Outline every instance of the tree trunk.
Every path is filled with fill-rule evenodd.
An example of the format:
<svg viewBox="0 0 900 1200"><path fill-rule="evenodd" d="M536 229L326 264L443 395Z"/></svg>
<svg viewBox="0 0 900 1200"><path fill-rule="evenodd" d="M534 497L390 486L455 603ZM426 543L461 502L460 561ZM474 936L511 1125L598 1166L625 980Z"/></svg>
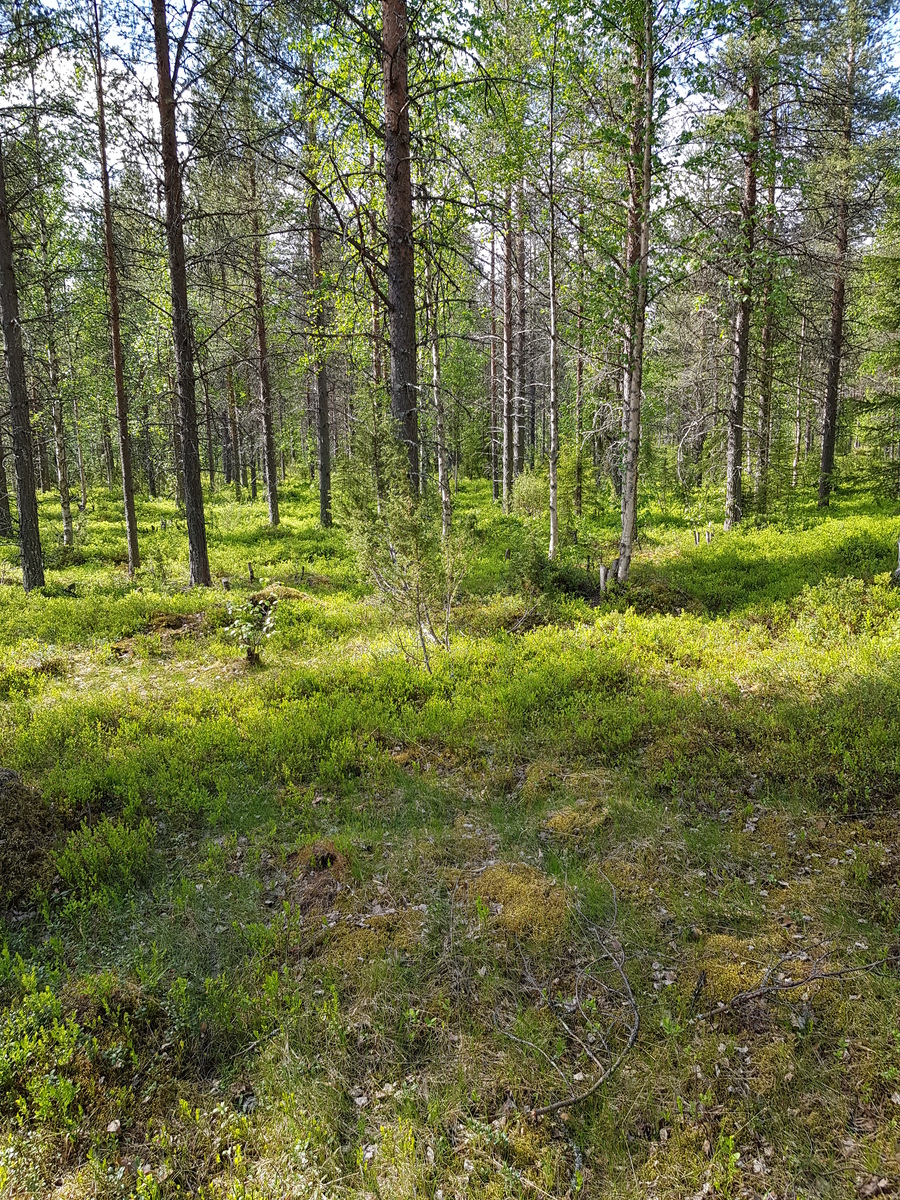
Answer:
<svg viewBox="0 0 900 1200"><path fill-rule="evenodd" d="M192 336L188 300L186 262L183 228L183 204L181 170L178 158L175 103L170 63L166 0L152 0L159 93L159 109L166 212L166 228L172 301L173 333L177 374L189 556L189 576L191 586L211 586L211 580L204 515L196 407Z"/></svg>
<svg viewBox="0 0 900 1200"><path fill-rule="evenodd" d="M128 402L124 378L124 358L121 336L120 307L112 209L107 156L107 138L101 37L97 0L93 0L95 43L95 77L98 117L100 167L104 222L104 238L110 313L110 327L123 500L124 507L129 575L133 575L140 564L134 494L131 443L128 419Z"/></svg>
<svg viewBox="0 0 900 1200"><path fill-rule="evenodd" d="M267 497L269 524L276 527L279 523L279 514L276 455L275 451L267 334L265 319L262 266L261 237L256 192L255 170L251 165L251 203L253 207L252 224L254 298L258 357L259 397L262 434L262 464Z"/></svg>
<svg viewBox="0 0 900 1200"><path fill-rule="evenodd" d="M752 298L752 274L756 221L757 195L757 172L759 141L759 72L755 48L751 39L750 52L751 58L748 103L748 147L745 159L745 173L741 207L741 239L739 261L740 274L738 298L733 321L732 346L732 376L729 399L726 468L725 529L732 529L742 519L742 462L744 419Z"/></svg>
<svg viewBox="0 0 900 1200"><path fill-rule="evenodd" d="M452 515L452 507L447 460L445 418L441 388L439 329L439 306L438 289L431 268L430 253L426 258L425 272L426 315L431 355L433 400L434 404L437 471L442 515L442 538L449 537ZM428 249L433 253L433 245Z"/></svg>
<svg viewBox="0 0 900 1200"><path fill-rule="evenodd" d="M11 539L14 535L14 528L11 511L6 468L6 448L1 425L0 428L0 538Z"/></svg>
<svg viewBox="0 0 900 1200"><path fill-rule="evenodd" d="M31 394L31 410L33 414L34 436L35 449L40 488L42 494L50 490L50 476L43 408L40 396L38 392L36 380L32 379Z"/></svg>
<svg viewBox="0 0 900 1200"><path fill-rule="evenodd" d="M85 512L87 505L87 486L80 426L79 410L77 396L77 388L73 388L72 396L73 422L75 436L77 467L78 465L80 494L79 503L79 512Z"/></svg>
<svg viewBox="0 0 900 1200"><path fill-rule="evenodd" d="M498 380L497 330L496 311L496 235L492 230L490 258L490 404L491 408L490 441L491 474L492 482L492 495L495 502L500 498L500 485L499 424L498 399L499 395Z"/></svg>
<svg viewBox="0 0 900 1200"><path fill-rule="evenodd" d="M806 313L802 316L797 370L795 427L794 450L792 466L792 488L796 489L798 482L798 478L802 429L803 407L803 374L806 326Z"/></svg>
<svg viewBox="0 0 900 1200"><path fill-rule="evenodd" d="M761 360L758 429L758 449L756 479L756 505L759 513L766 514L768 506L768 490L771 444L772 401L773 394L775 316L774 307L774 269L770 264L766 271L763 299L764 323L761 338ZM777 145L778 137L778 102L776 93L771 115L771 164L768 175L767 204L765 223L767 243L770 253L774 253Z"/></svg>
<svg viewBox="0 0 900 1200"><path fill-rule="evenodd" d="M836 203L835 267L832 285L831 313L823 419L818 502L819 508L828 507L832 490L841 375L847 258L849 235L849 181L846 176L838 181L838 194ZM855 94L856 48L852 39L848 47L846 70L846 96L842 134L842 153L845 170L849 174L849 161L853 134L852 122Z"/></svg>
<svg viewBox="0 0 900 1200"><path fill-rule="evenodd" d="M504 231L504 282L503 368L502 419L503 426L502 443L502 490L504 511L509 512L511 503L514 471L514 419L515 415L513 321L513 247L511 201L511 191L508 187L505 194Z"/></svg>
<svg viewBox="0 0 900 1200"><path fill-rule="evenodd" d="M241 501L241 490L242 468L240 439L236 411L236 402L232 368L228 366L226 374L228 419L231 437L232 459L232 473L236 500Z"/></svg>
<svg viewBox="0 0 900 1200"><path fill-rule="evenodd" d="M636 39L633 54L633 91L639 106L632 127L629 172L629 244L627 256L631 294L629 335L627 339L624 408L625 459L622 486L622 523L617 578L619 583L625 583L630 569L637 529L638 481L644 341L647 301L652 170L654 86L654 6L651 0L644 0L643 27Z"/></svg>
<svg viewBox="0 0 900 1200"><path fill-rule="evenodd" d="M578 225L578 277L577 332L575 418L575 478L573 507L577 516L581 518L583 505L583 459L582 452L583 430L584 349L584 296L585 274L584 213L584 195L581 191L579 198ZM582 178L584 171L584 157L582 153Z"/></svg>
<svg viewBox="0 0 900 1200"><path fill-rule="evenodd" d="M0 318L2 322L10 405L21 562L25 592L44 585L44 578L34 471L34 455L14 260L5 177L3 147L0 141Z"/></svg>
<svg viewBox="0 0 900 1200"><path fill-rule="evenodd" d="M525 238L524 189L521 180L517 188L515 252L517 296L516 294L517 337L515 372L515 474L519 475L524 470L527 410L525 392L527 373L526 259Z"/></svg>
<svg viewBox="0 0 900 1200"><path fill-rule="evenodd" d="M385 123L385 144L384 149L388 262L387 267L390 337L391 409L398 437L407 452L409 484L414 495L419 489L418 409L412 190L411 183L411 149L409 115L407 17L406 0L382 0L383 30L383 64Z"/></svg>
<svg viewBox="0 0 900 1200"><path fill-rule="evenodd" d="M311 280L315 309L314 324L315 403L319 474L320 524L326 529L332 524L331 502L331 460L329 394L325 338L326 325L324 308L323 259L321 231L321 212L318 194L313 188L309 202L309 253ZM373 430L373 444L377 444L378 430L376 426ZM377 360L378 348L376 343L375 354ZM311 137L314 131L311 124Z"/></svg>
<svg viewBox="0 0 900 1200"><path fill-rule="evenodd" d="M552 561L557 557L559 546L558 479L559 445L559 418L557 320L555 180L554 176L555 164L555 95L556 37L554 31L554 39L549 98L549 167L548 190L549 230L549 407L550 431L549 474L549 504L550 532L548 556Z"/></svg>

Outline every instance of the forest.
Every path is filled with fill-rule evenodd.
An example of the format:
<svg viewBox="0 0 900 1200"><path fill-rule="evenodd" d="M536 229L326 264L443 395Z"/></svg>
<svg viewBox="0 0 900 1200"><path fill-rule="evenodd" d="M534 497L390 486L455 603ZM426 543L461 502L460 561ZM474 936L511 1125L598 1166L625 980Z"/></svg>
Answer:
<svg viewBox="0 0 900 1200"><path fill-rule="evenodd" d="M887 0L826 0L810 15L787 0L419 0L0 0L0 790L0 1200L534 1200L840 1200L900 1195L900 11Z"/></svg>

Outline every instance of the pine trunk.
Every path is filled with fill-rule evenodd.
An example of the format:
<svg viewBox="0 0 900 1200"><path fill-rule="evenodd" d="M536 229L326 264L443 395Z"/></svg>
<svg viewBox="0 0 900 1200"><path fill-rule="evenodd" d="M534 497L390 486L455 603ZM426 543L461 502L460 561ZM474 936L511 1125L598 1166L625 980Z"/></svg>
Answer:
<svg viewBox="0 0 900 1200"><path fill-rule="evenodd" d="M11 418L20 550L24 590L28 591L44 585L44 578L34 468L34 448L32 436L17 288L5 177L3 146L0 142L0 318L2 322Z"/></svg>
<svg viewBox="0 0 900 1200"><path fill-rule="evenodd" d="M204 515L196 405L193 353L183 226L183 203L181 169L178 157L175 102L171 70L165 0L152 0L159 93L159 110L166 213L166 230L171 288L174 348L176 361L186 516L189 548L189 577L191 586L211 586L211 580Z"/></svg>
<svg viewBox="0 0 900 1200"><path fill-rule="evenodd" d="M414 496L419 491L419 454L414 260L408 77L407 0L382 0L383 30L383 65L385 124L384 158L386 195L388 300L389 306L391 409L397 435L407 454L409 484Z"/></svg>

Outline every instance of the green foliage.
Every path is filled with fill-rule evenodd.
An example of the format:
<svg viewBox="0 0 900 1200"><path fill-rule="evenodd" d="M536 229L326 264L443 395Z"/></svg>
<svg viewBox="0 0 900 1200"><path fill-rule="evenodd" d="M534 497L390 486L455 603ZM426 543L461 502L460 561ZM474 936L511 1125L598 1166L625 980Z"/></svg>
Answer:
<svg viewBox="0 0 900 1200"><path fill-rule="evenodd" d="M135 827L125 821L104 816L94 825L83 822L79 829L71 833L64 848L57 856L57 869L64 882L77 899L89 900L99 894L121 895L147 880L151 853L156 834L155 826L150 818L145 818Z"/></svg>
<svg viewBox="0 0 900 1200"><path fill-rule="evenodd" d="M347 469L341 477L339 511L360 570L388 606L401 638L403 625L413 630L414 642L402 644L406 653L419 657L428 671L432 671L432 647L450 651L452 611L468 569L472 546L472 529L457 521L445 537L441 530L441 512L432 496L422 499L412 495L406 483L402 464L389 458L388 469L392 482L379 496L374 481Z"/></svg>
<svg viewBox="0 0 900 1200"><path fill-rule="evenodd" d="M32 978L20 1002L0 1017L0 1112L13 1115L20 1125L55 1130L75 1128L78 1124L77 1089L66 1071L77 1052L80 1029L73 1017L64 1015L59 998L48 988L37 990Z"/></svg>
<svg viewBox="0 0 900 1200"><path fill-rule="evenodd" d="M388 607L341 531L315 530L316 494L302 486L283 506L290 537L268 539L262 512L220 498L220 569L231 577L230 600L245 604L259 585L239 573L251 553L264 579L279 578L279 616L264 674L236 669L222 592L181 594L183 532L173 534L163 553L171 585L118 586L105 565L102 534L84 544L92 566L61 568L50 583L77 578L79 595L8 597L0 590L0 630L26 629L29 664L57 664L0 700L2 758L40 791L71 832L60 843L57 823L41 833L63 886L43 890L41 911L11 914L0 952L0 1189L25 1181L35 1196L61 1178L112 1196L266 1195L274 1171L299 1193L443 1190L468 1177L469 1195L628 1195L629 1161L669 1181L662 1196L694 1195L705 1185L735 1197L757 1158L771 1191L821 1178L822 1156L834 1155L851 1188L866 1164L839 1141L858 1103L869 1105L882 1139L897 1089L898 998L890 973L865 972L853 977L854 997L832 985L739 1016L697 1021L788 953L808 953L780 970L803 973L827 943L828 964L840 967L875 960L898 936L893 799L900 787L899 592L888 585L897 515L857 499L839 501L828 518L750 526L697 547L679 514L646 509L645 540L627 588L598 600L578 593L615 539L613 520L587 514L551 569L541 516L501 515L487 500L487 485L463 483L454 497L454 518L468 539L467 572L453 611L453 655L409 651L414 616ZM574 1108L562 1138L553 1123L519 1122L536 1100L553 1099L564 1087L546 1058L591 1079L593 1066L556 1020L556 1004L569 1027L575 995L605 1037L618 1012L572 973L597 955L591 929L612 923L642 1010L642 1037L596 1100ZM108 588L103 628L133 632L95 642L87 629L92 577ZM389 518L396 544L425 545L413 505ZM429 525L430 554L409 557L440 572L440 527ZM523 956L554 1004L523 985ZM73 814L103 814L72 831ZM35 631L44 621L54 635L45 647Z"/></svg>
<svg viewBox="0 0 900 1200"><path fill-rule="evenodd" d="M274 634L278 599L274 596L251 597L246 603L238 605L229 604L227 609L230 623L225 632L245 653L248 663L259 664L261 655L261 645Z"/></svg>

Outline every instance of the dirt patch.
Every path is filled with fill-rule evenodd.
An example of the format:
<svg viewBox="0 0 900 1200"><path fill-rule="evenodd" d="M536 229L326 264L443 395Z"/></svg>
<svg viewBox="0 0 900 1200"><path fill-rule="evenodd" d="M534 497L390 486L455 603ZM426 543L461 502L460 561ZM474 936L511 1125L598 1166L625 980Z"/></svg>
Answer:
<svg viewBox="0 0 900 1200"><path fill-rule="evenodd" d="M349 865L346 857L329 841L319 841L288 856L287 864L294 877L289 889L289 897L292 905L303 914L321 914L332 910L335 899L342 888L341 880Z"/></svg>
<svg viewBox="0 0 900 1200"><path fill-rule="evenodd" d="M205 612L185 614L159 614L151 619L149 623L149 631L158 634L163 638L173 638L183 636L189 636L200 632L205 623Z"/></svg>
<svg viewBox="0 0 900 1200"><path fill-rule="evenodd" d="M16 772L0 767L0 915L7 916L25 906L36 889L50 884L56 874L53 851L64 826L59 814L45 803L37 792L27 786Z"/></svg>

